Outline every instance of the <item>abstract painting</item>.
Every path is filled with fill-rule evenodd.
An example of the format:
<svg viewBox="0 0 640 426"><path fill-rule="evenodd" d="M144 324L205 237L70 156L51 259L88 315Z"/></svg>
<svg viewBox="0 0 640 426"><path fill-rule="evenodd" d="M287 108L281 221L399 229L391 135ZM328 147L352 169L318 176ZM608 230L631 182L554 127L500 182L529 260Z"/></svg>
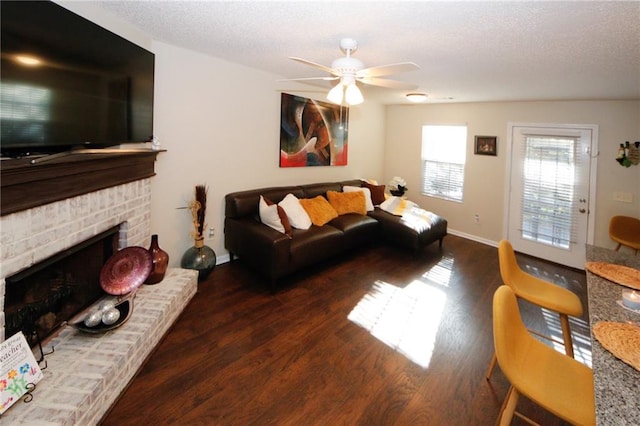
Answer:
<svg viewBox="0 0 640 426"><path fill-rule="evenodd" d="M348 107L323 102L289 94L282 93L281 98L280 158L280 167L335 166L347 165L348 151Z"/></svg>

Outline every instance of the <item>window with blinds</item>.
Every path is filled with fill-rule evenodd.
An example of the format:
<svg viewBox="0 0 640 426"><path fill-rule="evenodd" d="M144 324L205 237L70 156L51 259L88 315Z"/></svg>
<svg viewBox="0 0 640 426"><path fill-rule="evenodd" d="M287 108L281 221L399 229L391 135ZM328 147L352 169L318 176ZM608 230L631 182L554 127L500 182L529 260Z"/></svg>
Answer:
<svg viewBox="0 0 640 426"><path fill-rule="evenodd" d="M521 145L523 150L524 165L522 187L522 201L521 234L522 238L545 244L562 249L569 249L571 241L575 241L577 232L576 225L577 221L574 217L577 213L573 205L578 156L576 151L579 147L579 139L571 137L560 137L538 136L529 135L525 139L525 143Z"/></svg>
<svg viewBox="0 0 640 426"><path fill-rule="evenodd" d="M463 125L424 125L422 131L422 154L423 170L422 193L427 195L462 202L463 197L464 172L466 156L467 127Z"/></svg>

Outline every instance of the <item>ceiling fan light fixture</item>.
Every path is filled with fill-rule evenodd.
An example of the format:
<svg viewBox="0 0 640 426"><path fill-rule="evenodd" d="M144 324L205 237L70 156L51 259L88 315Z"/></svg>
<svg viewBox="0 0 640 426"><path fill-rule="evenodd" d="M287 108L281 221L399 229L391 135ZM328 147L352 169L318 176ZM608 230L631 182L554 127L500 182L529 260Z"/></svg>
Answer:
<svg viewBox="0 0 640 426"><path fill-rule="evenodd" d="M427 94L423 93L408 93L407 95L406 93L406 98L411 102L416 103L425 102L427 99Z"/></svg>
<svg viewBox="0 0 640 426"><path fill-rule="evenodd" d="M357 83L399 90L416 90L418 86L400 81L381 78L392 74L416 70L421 67L412 62L406 62L383 65L365 68L363 62L351 56L358 48L357 40L350 38L345 38L340 41L340 48L345 55L333 61L330 67L298 57L288 57L290 59L323 71L330 74L330 77L306 77L280 80L278 81L339 80L341 81L329 91L326 99L335 104L357 105L365 101L360 88L355 84ZM423 95L426 100L426 94Z"/></svg>
<svg viewBox="0 0 640 426"><path fill-rule="evenodd" d="M364 99L362 94L360 90L355 83L346 86L345 97L346 101L348 105L357 105L363 103Z"/></svg>
<svg viewBox="0 0 640 426"><path fill-rule="evenodd" d="M326 97L332 103L340 105L344 102L348 105L357 105L364 102L363 96L354 79L350 82L346 82L343 80L330 90Z"/></svg>
<svg viewBox="0 0 640 426"><path fill-rule="evenodd" d="M341 82L339 82L336 86L331 89L327 95L327 99L331 102L338 105L342 104L343 96L343 86Z"/></svg>

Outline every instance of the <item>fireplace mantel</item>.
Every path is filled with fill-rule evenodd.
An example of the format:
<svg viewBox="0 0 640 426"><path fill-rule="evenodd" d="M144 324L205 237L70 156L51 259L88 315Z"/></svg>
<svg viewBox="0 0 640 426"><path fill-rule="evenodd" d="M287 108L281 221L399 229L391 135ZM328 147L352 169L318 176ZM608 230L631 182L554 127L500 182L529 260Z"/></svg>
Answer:
<svg viewBox="0 0 640 426"><path fill-rule="evenodd" d="M44 162L32 164L32 160L28 158L24 159L5 160L1 161L0 192L2 199L0 206L0 216L6 215L72 197L102 189L155 176L154 165L157 154L164 151L145 149L122 150L88 151L80 151Z"/></svg>

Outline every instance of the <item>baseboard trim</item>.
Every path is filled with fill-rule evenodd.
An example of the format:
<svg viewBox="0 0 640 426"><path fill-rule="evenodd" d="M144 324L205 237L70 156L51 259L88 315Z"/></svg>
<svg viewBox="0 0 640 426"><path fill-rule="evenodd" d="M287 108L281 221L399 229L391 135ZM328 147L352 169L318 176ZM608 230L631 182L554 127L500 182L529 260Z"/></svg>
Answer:
<svg viewBox="0 0 640 426"><path fill-rule="evenodd" d="M230 261L230 257L229 253L228 253L217 256L216 263L216 265L227 263Z"/></svg>
<svg viewBox="0 0 640 426"><path fill-rule="evenodd" d="M452 229L448 229L447 231L449 234L457 236L463 238L481 243L487 245L491 246L496 247L498 246L498 242L462 232Z"/></svg>

